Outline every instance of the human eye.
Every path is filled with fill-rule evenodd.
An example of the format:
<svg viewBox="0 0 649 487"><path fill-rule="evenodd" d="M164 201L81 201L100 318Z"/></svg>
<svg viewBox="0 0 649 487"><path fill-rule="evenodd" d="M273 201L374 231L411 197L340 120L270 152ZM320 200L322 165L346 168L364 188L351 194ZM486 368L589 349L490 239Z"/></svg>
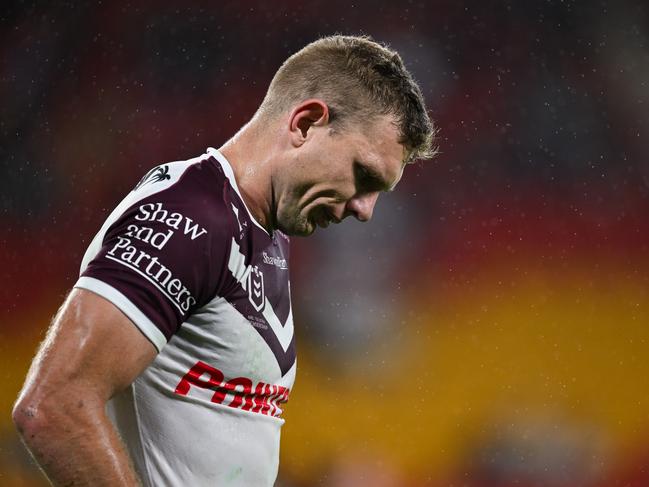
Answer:
<svg viewBox="0 0 649 487"><path fill-rule="evenodd" d="M384 189L385 185L381 178L373 169L358 161L355 161L354 168L356 184L359 191L367 192L380 191Z"/></svg>

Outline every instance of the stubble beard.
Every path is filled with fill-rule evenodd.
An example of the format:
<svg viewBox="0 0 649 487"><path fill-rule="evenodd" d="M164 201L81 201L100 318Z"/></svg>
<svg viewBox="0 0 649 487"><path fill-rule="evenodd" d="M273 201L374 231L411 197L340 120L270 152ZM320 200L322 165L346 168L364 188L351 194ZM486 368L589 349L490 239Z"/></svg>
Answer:
<svg viewBox="0 0 649 487"><path fill-rule="evenodd" d="M283 233L290 236L309 236L314 232L315 228L314 224L309 220L308 216L301 214L298 209L294 207L294 212L289 212L280 210L277 215L277 221L279 230Z"/></svg>
<svg viewBox="0 0 649 487"><path fill-rule="evenodd" d="M310 236L315 230L315 224L310 220L308 215L302 212L304 203L308 203L304 199L304 195L309 187L305 185L294 189L287 198L280 198L277 204L276 215L277 228L283 233L289 236Z"/></svg>

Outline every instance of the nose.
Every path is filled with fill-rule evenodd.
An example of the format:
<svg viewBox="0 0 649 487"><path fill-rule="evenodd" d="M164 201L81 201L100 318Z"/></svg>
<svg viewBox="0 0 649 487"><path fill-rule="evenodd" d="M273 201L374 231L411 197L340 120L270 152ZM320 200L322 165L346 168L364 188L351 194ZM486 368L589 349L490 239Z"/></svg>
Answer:
<svg viewBox="0 0 649 487"><path fill-rule="evenodd" d="M346 213L352 215L360 221L365 222L371 219L375 205L379 195L378 191L373 193L371 193L360 195L356 195L349 200L346 206Z"/></svg>

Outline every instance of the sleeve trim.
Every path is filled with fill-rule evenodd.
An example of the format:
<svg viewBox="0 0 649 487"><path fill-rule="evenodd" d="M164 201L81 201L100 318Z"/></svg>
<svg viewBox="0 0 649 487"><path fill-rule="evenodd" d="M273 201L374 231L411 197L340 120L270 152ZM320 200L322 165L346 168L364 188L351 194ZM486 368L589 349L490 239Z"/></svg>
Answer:
<svg viewBox="0 0 649 487"><path fill-rule="evenodd" d="M166 337L152 321L123 294L113 287L98 279L86 276L81 276L75 284L74 287L88 290L103 297L115 305L125 314L154 345L159 353L167 342Z"/></svg>

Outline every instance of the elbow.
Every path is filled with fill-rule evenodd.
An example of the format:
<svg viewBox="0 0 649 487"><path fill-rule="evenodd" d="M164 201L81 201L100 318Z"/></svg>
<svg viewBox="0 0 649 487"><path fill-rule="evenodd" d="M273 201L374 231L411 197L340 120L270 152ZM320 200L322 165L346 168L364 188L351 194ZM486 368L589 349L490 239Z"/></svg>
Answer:
<svg viewBox="0 0 649 487"><path fill-rule="evenodd" d="M43 411L41 408L41 402L23 394L16 402L13 407L12 414L12 419L16 429L25 442L29 443L29 441L35 437L39 430L43 428Z"/></svg>
<svg viewBox="0 0 649 487"><path fill-rule="evenodd" d="M105 401L84 399L76 401L73 406L73 398L78 396L69 389L59 389L53 392L51 387L42 386L24 388L13 407L12 419L16 429L27 446L31 448L39 444L49 443L93 422L98 412L104 411Z"/></svg>
<svg viewBox="0 0 649 487"><path fill-rule="evenodd" d="M56 412L49 401L36 392L31 393L23 391L13 407L12 414L12 419L16 429L28 447L39 441L39 439L47 436L49 431L54 427L58 421Z"/></svg>

